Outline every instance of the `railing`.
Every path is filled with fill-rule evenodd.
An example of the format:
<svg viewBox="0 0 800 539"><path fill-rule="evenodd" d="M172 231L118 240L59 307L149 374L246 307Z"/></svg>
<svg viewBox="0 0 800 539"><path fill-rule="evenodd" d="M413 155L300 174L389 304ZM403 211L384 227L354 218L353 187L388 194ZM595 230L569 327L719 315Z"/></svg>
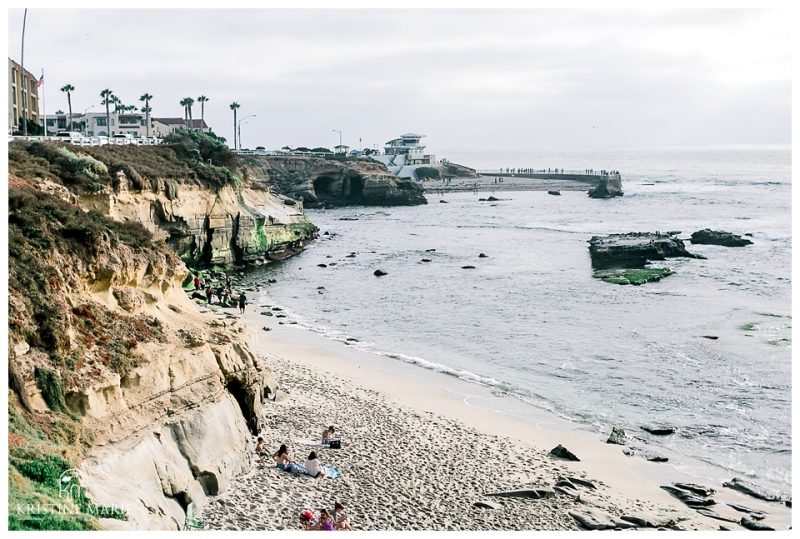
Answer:
<svg viewBox="0 0 800 539"><path fill-rule="evenodd" d="M614 171L587 169L580 170L574 169L566 169L552 168L544 169L526 168L482 169L476 170L480 174L496 175L500 176L503 175L507 176L533 174L569 175L581 175L604 176L612 174L618 174L618 172Z"/></svg>
<svg viewBox="0 0 800 539"><path fill-rule="evenodd" d="M102 136L73 138L69 137L43 136L9 136L9 142L16 141L44 141L59 142L72 145L81 146L123 145L157 145L162 143L161 139L153 137L147 138L118 138Z"/></svg>

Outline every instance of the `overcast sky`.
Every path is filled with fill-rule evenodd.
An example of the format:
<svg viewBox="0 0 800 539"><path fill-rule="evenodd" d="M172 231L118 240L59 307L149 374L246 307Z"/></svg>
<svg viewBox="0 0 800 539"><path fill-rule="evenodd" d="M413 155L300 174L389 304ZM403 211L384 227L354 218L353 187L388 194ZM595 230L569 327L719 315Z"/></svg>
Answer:
<svg viewBox="0 0 800 539"><path fill-rule="evenodd" d="M153 116L182 117L181 98L207 95L206 120L217 133L232 140L233 118L228 104L240 102L239 118L256 114L242 125L243 147L334 146L342 129L345 144L373 146L408 131L426 134L429 149L634 146L746 143L789 143L791 94L790 17L779 11L732 10L628 11L613 10L437 11L338 10L28 10L25 67L37 75L45 69L46 111L67 110L66 96L58 89L66 83L74 84L73 111L101 111L99 91L109 87L127 104L137 104L141 94L152 93ZM22 10L9 11L9 56L19 61ZM193 117L200 118L200 106L196 104Z"/></svg>

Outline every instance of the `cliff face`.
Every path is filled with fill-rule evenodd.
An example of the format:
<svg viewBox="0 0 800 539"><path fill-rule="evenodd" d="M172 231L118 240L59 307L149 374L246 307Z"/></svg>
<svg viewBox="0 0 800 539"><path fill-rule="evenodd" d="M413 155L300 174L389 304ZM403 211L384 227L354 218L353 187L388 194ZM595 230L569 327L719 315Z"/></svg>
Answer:
<svg viewBox="0 0 800 539"><path fill-rule="evenodd" d="M182 529L189 503L201 506L206 496L222 492L232 478L249 469L253 435L262 429L262 402L277 389L271 370L260 364L242 337L243 327L232 314L202 314L180 287L188 271L167 243L189 260L203 255L208 262L248 261L279 252L285 245L301 243L313 229L298 210L256 185L205 187L197 182L157 179L145 181L120 167L111 186L97 181L104 169L86 156L70 156L69 170L92 167L85 177L97 182L89 191L66 181L67 164L54 170L54 162L14 155L12 169L26 175L9 177L9 497L10 504L66 504L76 512L64 518L47 511L10 512L9 526L14 529L84 529L98 526L128 529ZM66 498L61 486L65 474L79 478L80 487Z"/></svg>
<svg viewBox="0 0 800 539"><path fill-rule="evenodd" d="M118 188L78 197L76 202L83 208L96 210L116 220L140 222L153 233L156 239L165 240L182 259L191 264L239 264L281 258L298 251L315 235L316 229L307 219L301 207L285 204L281 198L271 194L263 182L247 182L241 186L226 186L213 191L201 186L183 185L174 189L166 179L158 178L153 183L153 188L145 190L133 190L123 171L118 172Z"/></svg>
<svg viewBox="0 0 800 539"><path fill-rule="evenodd" d="M393 176L381 163L365 160L354 160L342 161L318 157L278 156L252 156L245 159L249 176L267 182L278 192L294 199L302 200L306 207L358 205L385 206L426 204L422 187L414 180Z"/></svg>

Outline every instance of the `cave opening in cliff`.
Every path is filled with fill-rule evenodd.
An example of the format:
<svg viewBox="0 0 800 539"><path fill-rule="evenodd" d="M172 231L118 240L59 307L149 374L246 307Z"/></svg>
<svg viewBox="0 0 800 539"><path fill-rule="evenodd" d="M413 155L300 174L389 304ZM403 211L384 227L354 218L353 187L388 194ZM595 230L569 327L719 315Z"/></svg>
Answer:
<svg viewBox="0 0 800 539"><path fill-rule="evenodd" d="M204 492L208 496L214 496L218 495L219 491L218 481L216 475L210 472L202 472L197 478Z"/></svg>
<svg viewBox="0 0 800 539"><path fill-rule="evenodd" d="M248 397L248 393L239 380L232 379L226 383L226 389L235 399L241 411L243 417L246 419L248 430L254 435L258 435L256 423L255 412L250 405L250 400Z"/></svg>
<svg viewBox="0 0 800 539"><path fill-rule="evenodd" d="M326 202L334 204L354 204L361 203L363 199L364 180L359 174L338 174L332 175L321 175L313 181L315 193L320 202Z"/></svg>

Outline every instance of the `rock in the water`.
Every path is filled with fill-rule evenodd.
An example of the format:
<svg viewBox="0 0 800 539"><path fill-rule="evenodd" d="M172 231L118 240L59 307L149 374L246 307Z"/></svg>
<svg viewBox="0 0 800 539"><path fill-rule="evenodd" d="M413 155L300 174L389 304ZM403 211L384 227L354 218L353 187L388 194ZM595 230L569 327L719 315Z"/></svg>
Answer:
<svg viewBox="0 0 800 539"><path fill-rule="evenodd" d="M613 234L605 236L594 236L589 241L589 250L593 268L597 269L616 268L643 268L650 261L676 257L697 258L705 258L701 255L693 254L687 251L683 241L674 236L661 233L641 233L633 232L624 234Z"/></svg>
<svg viewBox="0 0 800 539"><path fill-rule="evenodd" d="M444 200L440 200L439 203L447 204L448 202Z"/></svg>
<svg viewBox="0 0 800 539"><path fill-rule="evenodd" d="M722 486L736 490L737 490L754 498L774 502L780 502L784 501L784 497L775 492L771 492L745 480L734 478L729 482L724 482Z"/></svg>
<svg viewBox="0 0 800 539"><path fill-rule="evenodd" d="M461 267L463 268L461 269L476 269L476 267L471 265L466 265Z"/></svg>
<svg viewBox="0 0 800 539"><path fill-rule="evenodd" d="M718 336L710 335L703 335L700 337L705 338L711 340L718 340L719 338Z"/></svg>
<svg viewBox="0 0 800 539"><path fill-rule="evenodd" d="M774 531L774 528L762 523L755 520L750 519L746 517L742 517L738 524L748 529L756 531Z"/></svg>
<svg viewBox="0 0 800 539"><path fill-rule="evenodd" d="M738 235L724 231L715 231L708 229L703 229L692 234L691 241L694 244L702 244L717 245L731 247L739 247L752 244L753 242Z"/></svg>
<svg viewBox="0 0 800 539"><path fill-rule="evenodd" d="M486 200L490 202L493 202L501 200L493 196L489 196Z"/></svg>
<svg viewBox="0 0 800 539"><path fill-rule="evenodd" d="M560 191L556 190L549 190L546 192L550 195L559 196L561 195Z"/></svg>
<svg viewBox="0 0 800 539"><path fill-rule="evenodd" d="M646 452L641 455L648 461L653 462L668 462L669 458L665 456L655 453L650 452Z"/></svg>
<svg viewBox="0 0 800 539"><path fill-rule="evenodd" d="M604 178L600 180L596 186L588 191L588 196L592 198L612 198L618 196L623 196L621 178L617 177L615 178Z"/></svg>
<svg viewBox="0 0 800 539"><path fill-rule="evenodd" d="M346 258L355 258L356 256L355 252L350 254L346 255Z"/></svg>
<svg viewBox="0 0 800 539"><path fill-rule="evenodd" d="M480 253L479 256L479 258L486 258L489 256L484 253Z"/></svg>
<svg viewBox="0 0 800 539"><path fill-rule="evenodd" d="M648 425L640 427L651 434L659 436L662 436L674 434L675 430L674 427L662 425Z"/></svg>
<svg viewBox="0 0 800 539"><path fill-rule="evenodd" d="M432 260L427 258L423 258L422 260L421 258L421 262L427 263L432 261Z"/></svg>
<svg viewBox="0 0 800 539"><path fill-rule="evenodd" d="M569 511L568 514L575 519L580 527L590 530L601 530L614 529L617 525L616 520L613 516L609 514L596 509L586 509L581 511Z"/></svg>
<svg viewBox="0 0 800 539"><path fill-rule="evenodd" d="M611 444L626 445L627 443L627 437L625 432L623 428L615 426L613 426L612 431L608 439L607 438L607 443Z"/></svg>
<svg viewBox="0 0 800 539"><path fill-rule="evenodd" d="M322 263L318 264L317 265L317 266L323 268L327 268L328 266L326 264Z"/></svg>
<svg viewBox="0 0 800 539"><path fill-rule="evenodd" d="M479 500L473 503L473 507L492 509L500 509L502 505L486 500Z"/></svg>
<svg viewBox="0 0 800 539"><path fill-rule="evenodd" d="M376 269L373 273L373 275L378 277L387 275L387 271L386 273L385 271L380 269Z"/></svg>
<svg viewBox="0 0 800 539"><path fill-rule="evenodd" d="M437 250L433 248L429 248L431 249L426 249L425 252L434 252Z"/></svg>
<svg viewBox="0 0 800 539"><path fill-rule="evenodd" d="M706 497L711 496L716 493L716 489L693 483L674 483L675 487L691 492L699 496Z"/></svg>
<svg viewBox="0 0 800 539"><path fill-rule="evenodd" d="M261 328L263 329L261 330L266 331L271 331L271 329L269 327L265 326Z"/></svg>
<svg viewBox="0 0 800 539"><path fill-rule="evenodd" d="M579 461L580 459L566 448L560 444L553 448L550 452L551 455L568 460L575 461Z"/></svg>

